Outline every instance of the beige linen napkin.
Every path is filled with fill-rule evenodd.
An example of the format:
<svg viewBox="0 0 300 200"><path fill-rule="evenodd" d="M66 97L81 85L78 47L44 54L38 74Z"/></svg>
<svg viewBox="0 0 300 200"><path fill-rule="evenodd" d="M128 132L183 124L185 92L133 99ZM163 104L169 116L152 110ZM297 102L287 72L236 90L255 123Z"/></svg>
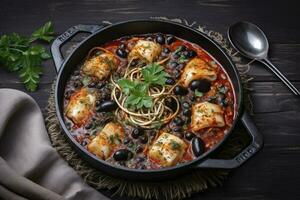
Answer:
<svg viewBox="0 0 300 200"><path fill-rule="evenodd" d="M108 198L86 184L82 180L70 166L62 159L51 145L46 130L42 114L36 102L28 95L20 91L9 89L0 89L0 199L10 200L23 200L27 199L34 200L59 200L63 199L78 200L95 200L106 200Z"/></svg>

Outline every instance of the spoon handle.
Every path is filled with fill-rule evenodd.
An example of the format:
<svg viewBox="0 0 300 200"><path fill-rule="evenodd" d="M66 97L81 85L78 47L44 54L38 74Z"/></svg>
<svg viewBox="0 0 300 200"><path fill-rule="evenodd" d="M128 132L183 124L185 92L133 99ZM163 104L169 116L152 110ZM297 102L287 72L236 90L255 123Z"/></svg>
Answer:
<svg viewBox="0 0 300 200"><path fill-rule="evenodd" d="M271 61L266 58L260 61L267 66L278 78L280 78L281 82L282 80L288 88L296 95L300 95L300 93L298 89L281 73L271 62Z"/></svg>

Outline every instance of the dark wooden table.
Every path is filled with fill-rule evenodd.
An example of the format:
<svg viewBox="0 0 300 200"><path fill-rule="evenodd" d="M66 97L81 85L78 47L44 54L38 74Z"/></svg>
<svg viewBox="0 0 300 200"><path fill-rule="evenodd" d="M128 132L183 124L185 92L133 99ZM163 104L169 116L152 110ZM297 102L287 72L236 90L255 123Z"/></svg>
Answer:
<svg viewBox="0 0 300 200"><path fill-rule="evenodd" d="M242 20L252 21L261 27L266 33L271 44L270 56L275 65L300 89L300 39L299 6L295 3L283 3L255 1L220 0L190 1L170 1L166 0L152 1L120 0L116 1L110 0L85 0L37 1L33 0L21 1L1 0L0 13L0 34L15 32L30 34L32 30L49 20L53 21L57 33L61 33L71 26L80 23L96 24L106 19L114 22L129 19L146 18L153 16L181 17L191 21L195 20L211 29L224 33L230 24ZM200 194L193 195L192 199L285 199L300 199L300 98L295 97L278 79L261 65L254 62L248 74L254 78L251 82L251 86L254 90L250 93L253 104L254 119L259 129L263 134L265 139L265 145L261 152L243 166L233 172L222 187ZM50 87L56 75L53 63L50 59L44 66L44 73L38 91L29 93L38 103L43 111L46 105ZM25 91L16 74L8 73L0 69L0 88L13 88ZM109 191L102 191L109 196Z"/></svg>

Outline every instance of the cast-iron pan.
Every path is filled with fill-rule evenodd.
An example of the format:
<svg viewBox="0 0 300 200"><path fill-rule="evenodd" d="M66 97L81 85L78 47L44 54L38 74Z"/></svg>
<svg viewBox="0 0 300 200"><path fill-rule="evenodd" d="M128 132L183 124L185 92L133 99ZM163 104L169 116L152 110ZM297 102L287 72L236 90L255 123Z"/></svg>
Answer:
<svg viewBox="0 0 300 200"><path fill-rule="evenodd" d="M93 25L77 25L70 28L56 39L52 45L51 50L58 75L56 85L55 94L56 110L58 119L64 133L77 152L91 165L95 168L114 176L121 177L126 179L143 180L151 180L156 181L162 179L168 179L198 168L219 168L230 169L238 167L255 154L263 145L263 139L247 112L243 110L242 102L243 98L240 78L235 66L229 57L220 46L205 35L191 28L175 23L156 20L133 20L114 24L109 26ZM89 50L94 47L124 36L139 34L154 33L158 32L173 35L199 45L212 55L224 68L231 79L234 89L237 107L236 116L232 127L222 141L213 148L196 159L192 161L171 167L164 168L157 170L150 170L132 169L114 165L102 160L88 151L75 140L65 125L63 114L63 102L65 85L72 71L86 56ZM218 159L213 159L209 158L224 142L230 135L238 120L241 120L252 139L251 143L241 152L233 158L228 160ZM64 59L60 51L61 46L79 32L86 32L91 34L85 39L72 51L68 57Z"/></svg>

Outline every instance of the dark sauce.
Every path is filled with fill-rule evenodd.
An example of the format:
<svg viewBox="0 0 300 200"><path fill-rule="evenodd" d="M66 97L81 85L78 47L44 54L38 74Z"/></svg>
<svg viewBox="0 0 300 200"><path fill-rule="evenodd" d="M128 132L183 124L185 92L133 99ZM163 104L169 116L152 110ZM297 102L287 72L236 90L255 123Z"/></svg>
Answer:
<svg viewBox="0 0 300 200"><path fill-rule="evenodd" d="M189 125L191 118L189 109L187 105L193 106L193 104L206 101L217 104L222 106L224 111L224 118L226 125L221 128L206 128L194 134L198 137L202 139L205 145L205 152L212 148L222 140L231 126L235 117L235 113L236 107L233 87L227 74L220 64L208 53L203 49L197 45L176 37L174 41L170 44L166 43L162 45L162 51L157 60L161 60L171 55L171 58L165 68L165 70L176 83L183 68L193 57L185 56L186 60L174 53L181 45L189 52L194 51L198 57L204 60L217 70L217 79L211 83L211 90L201 95L195 94L196 92L188 88L188 95L178 97L181 104L181 108L177 117L182 121L180 125L176 125L173 120L158 129L152 129L150 130L144 129L139 136L132 136L133 129L138 128L128 124L122 123L125 133L125 137L118 149L126 148L133 152L133 158L127 161L118 162L114 160L112 155L106 161L114 164L131 168L142 169L157 169L161 167L147 158L147 153L155 138L157 138L160 130L173 134L181 138L188 146L183 158L179 163L184 163L196 159L191 149L191 141L187 135L190 131ZM64 103L65 109L72 94L83 87L87 87L93 90L98 94L97 99L96 106L103 101L111 99L111 91L112 87L108 79L100 81L96 78L91 76L86 76L81 70L83 63L80 63L72 73L66 85ZM96 107L92 112L92 116L87 120L83 126L77 126L65 115L65 122L76 141L86 148L90 142L108 122L115 121L115 117L113 112L97 112ZM130 51L137 40L140 39L155 41L156 34L147 34L143 35L124 37L107 43L101 46L111 52L115 53L120 46L127 51ZM114 78L122 77L129 60L125 58L117 57L120 61L118 66L114 73ZM166 38L170 35L163 35Z"/></svg>

